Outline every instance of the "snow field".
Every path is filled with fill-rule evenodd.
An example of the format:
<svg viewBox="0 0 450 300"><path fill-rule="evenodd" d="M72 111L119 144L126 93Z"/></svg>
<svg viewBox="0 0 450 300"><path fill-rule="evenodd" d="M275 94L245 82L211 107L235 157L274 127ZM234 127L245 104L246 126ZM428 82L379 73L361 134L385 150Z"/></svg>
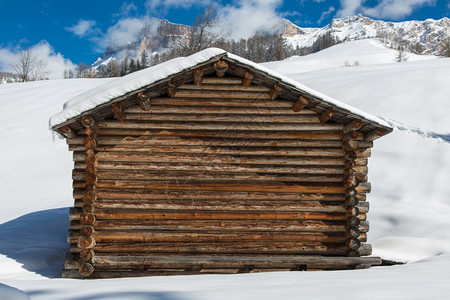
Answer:
<svg viewBox="0 0 450 300"><path fill-rule="evenodd" d="M0 132L2 149L0 175L2 182L0 190L0 299L28 299L10 286L24 291L30 299L223 299L344 299L444 299L448 299L450 292L450 186L450 144L437 137L450 134L450 120L445 116L450 107L448 99L450 92L450 59L428 59L396 63L380 59L388 49L381 48L376 41L368 40L338 45L327 50L328 54L318 61L327 63L325 68L317 63L315 68L312 56L300 57L265 65L323 93L383 118L396 129L393 133L376 141L369 162L369 180L372 184L372 191L367 198L371 205L368 217L371 227L368 237L374 248L374 254L384 258L409 263L391 267L378 267L365 270L322 272L281 272L258 274L155 277L102 280L71 280L59 278L64 256L67 250L68 208L73 205L71 181L72 159L64 140L52 137L47 121L49 117L57 113L69 98L106 83L109 79L84 79L34 82L33 83L0 85ZM342 68L342 62L355 58L355 47L362 49L359 66Z"/></svg>

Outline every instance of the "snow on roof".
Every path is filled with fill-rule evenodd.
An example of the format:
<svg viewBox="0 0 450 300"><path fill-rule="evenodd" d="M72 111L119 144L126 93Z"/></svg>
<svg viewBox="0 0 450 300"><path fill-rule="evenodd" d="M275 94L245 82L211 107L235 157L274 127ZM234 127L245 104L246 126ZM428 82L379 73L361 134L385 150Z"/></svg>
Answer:
<svg viewBox="0 0 450 300"><path fill-rule="evenodd" d="M91 110L116 98L167 78L205 63L218 57L225 56L232 60L250 67L257 71L265 73L269 76L277 79L282 83L304 92L320 99L325 102L359 116L364 119L378 124L383 127L392 128L389 124L383 120L319 92L301 84L296 81L263 66L218 48L209 48L187 57L176 58L171 60L108 82L83 93L71 99L65 103L61 112L50 118L48 126L52 129L65 122L79 116L85 112Z"/></svg>

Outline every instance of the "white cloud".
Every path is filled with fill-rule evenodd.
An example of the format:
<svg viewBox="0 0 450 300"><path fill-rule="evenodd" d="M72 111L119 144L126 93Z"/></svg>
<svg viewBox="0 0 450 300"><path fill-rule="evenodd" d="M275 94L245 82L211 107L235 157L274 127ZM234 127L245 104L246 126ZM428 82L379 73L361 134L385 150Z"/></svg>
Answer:
<svg viewBox="0 0 450 300"><path fill-rule="evenodd" d="M218 27L228 32L230 37L234 39L247 38L259 31L272 32L280 28L281 24L281 19L275 9L282 4L282 0L240 0L234 5L229 5L219 8L218 13L219 20Z"/></svg>
<svg viewBox="0 0 450 300"><path fill-rule="evenodd" d="M96 24L96 22L92 20L86 20L80 19L77 24L74 25L70 27L68 27L64 28L68 31L73 33L79 37L83 37L87 35L92 33L95 30L94 27Z"/></svg>
<svg viewBox="0 0 450 300"><path fill-rule="evenodd" d="M180 8L187 9L193 6L206 6L212 4L213 4L213 0L147 0L145 6L149 13L160 12L162 12L161 11L165 13L171 8Z"/></svg>
<svg viewBox="0 0 450 300"><path fill-rule="evenodd" d="M127 18L121 19L113 26L108 28L107 32L101 36L92 38L92 39L100 49L100 51L104 50L108 46L115 48L124 46L131 42L133 42L137 40L145 26L151 22L151 18L147 17L140 18Z"/></svg>
<svg viewBox="0 0 450 300"><path fill-rule="evenodd" d="M431 6L436 4L436 0L385 0L377 1L376 6L370 7L364 5L366 0L340 0L341 7L336 14L338 18L339 17L351 16L356 14L361 13L365 15L377 18L387 18L394 19L398 20L410 15L418 8L422 6L429 5Z"/></svg>
<svg viewBox="0 0 450 300"><path fill-rule="evenodd" d="M413 13L414 10L422 6L427 5L435 5L436 0L382 0L374 7L365 7L362 9L362 13L372 17L381 18L401 19Z"/></svg>
<svg viewBox="0 0 450 300"><path fill-rule="evenodd" d="M30 48L32 52L38 59L43 60L46 64L46 68L49 72L48 77L51 79L59 79L63 78L64 74L64 70L75 69L76 66L68 59L64 58L62 54L56 53L49 43L45 41L43 41L35 45ZM0 48L0 70L7 71L11 71L10 66L15 63L21 51L20 49Z"/></svg>
<svg viewBox="0 0 450 300"><path fill-rule="evenodd" d="M337 13L337 17L342 17L351 16L356 14L361 11L360 10L364 1L365 0L340 0L341 7L340 8Z"/></svg>
<svg viewBox="0 0 450 300"><path fill-rule="evenodd" d="M322 13L318 21L316 22L319 24L326 18L334 12L335 12L335 8L333 7L329 7L329 9L327 11L323 12Z"/></svg>
<svg viewBox="0 0 450 300"><path fill-rule="evenodd" d="M132 11L133 12L134 12L138 10L137 6L133 3L130 3L124 2L121 7L121 12L117 15L120 16L125 17L129 17Z"/></svg>

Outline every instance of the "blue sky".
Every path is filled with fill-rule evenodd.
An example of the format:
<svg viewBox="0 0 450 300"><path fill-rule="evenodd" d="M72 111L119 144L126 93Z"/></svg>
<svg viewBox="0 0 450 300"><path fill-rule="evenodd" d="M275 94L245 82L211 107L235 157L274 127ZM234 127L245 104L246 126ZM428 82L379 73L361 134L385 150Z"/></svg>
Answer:
<svg viewBox="0 0 450 300"><path fill-rule="evenodd" d="M361 13L372 18L391 21L422 20L429 18L439 19L443 17L449 17L450 5L449 0L338 0L334 1L318 0L295 0L291 1L273 0L243 0L227 1L205 0L164 0L120 1L110 0L106 1L84 0L70 1L54 0L50 1L24 0L0 0L0 70L5 70L10 60L22 49L33 47L39 48L44 55L58 57L59 61L68 65L83 62L90 64L104 51L106 45L113 40L123 39L126 34L131 33L139 26L139 21L149 17L165 18L172 22L191 25L194 21L195 16L209 4L215 5L217 12L228 20L228 24L236 37L244 37L260 26L268 28L280 17L287 18L302 27L322 27L329 23L331 19Z"/></svg>

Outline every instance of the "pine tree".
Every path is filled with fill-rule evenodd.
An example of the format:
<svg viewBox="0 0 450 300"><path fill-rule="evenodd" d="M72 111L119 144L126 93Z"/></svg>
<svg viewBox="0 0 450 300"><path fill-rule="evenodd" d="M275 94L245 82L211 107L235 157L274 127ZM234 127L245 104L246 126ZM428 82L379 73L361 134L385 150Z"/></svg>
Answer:
<svg viewBox="0 0 450 300"><path fill-rule="evenodd" d="M140 64L142 69L149 67L150 64L149 63L148 55L146 51L147 50L143 50L141 54L140 60Z"/></svg>
<svg viewBox="0 0 450 300"><path fill-rule="evenodd" d="M130 59L128 70L129 68L129 73L133 73L133 72L137 71L136 64L133 58Z"/></svg>
<svg viewBox="0 0 450 300"><path fill-rule="evenodd" d="M122 61L120 65L120 76L124 76L128 74L128 58L126 55L125 57Z"/></svg>

